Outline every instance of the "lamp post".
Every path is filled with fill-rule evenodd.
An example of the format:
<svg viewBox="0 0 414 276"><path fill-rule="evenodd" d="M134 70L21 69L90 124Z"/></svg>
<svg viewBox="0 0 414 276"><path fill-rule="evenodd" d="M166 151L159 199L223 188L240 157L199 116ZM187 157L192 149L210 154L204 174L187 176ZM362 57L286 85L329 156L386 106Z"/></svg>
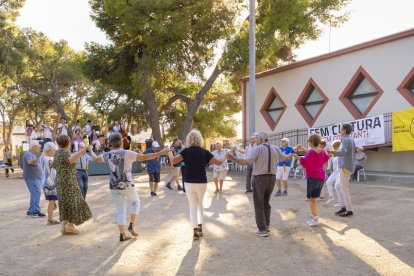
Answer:
<svg viewBox="0 0 414 276"><path fill-rule="evenodd" d="M248 109L249 119L249 134L252 135L255 131L255 59L256 55L255 50L255 0L249 0L249 8L250 12L249 17L249 98L249 105Z"/></svg>

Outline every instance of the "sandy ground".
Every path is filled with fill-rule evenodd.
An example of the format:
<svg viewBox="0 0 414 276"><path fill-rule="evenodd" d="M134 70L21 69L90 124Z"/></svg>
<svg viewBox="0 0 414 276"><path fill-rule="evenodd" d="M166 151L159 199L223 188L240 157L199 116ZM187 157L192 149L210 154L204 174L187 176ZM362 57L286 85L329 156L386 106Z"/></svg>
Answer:
<svg viewBox="0 0 414 276"><path fill-rule="evenodd" d="M120 244L115 221L115 209L108 190L107 176L90 177L90 189L86 200L92 209L93 219L79 227L82 233L78 236L61 236L58 226L46 226L46 219L27 217L28 191L22 179L16 174L8 179L0 174L0 248L0 275L7 275L414 275L414 183L407 185L379 182L352 183L352 197L355 208L355 217L341 218L333 215L335 207L320 205L320 214L323 225L312 229L305 224L310 212L304 196L306 189L304 180L290 180L289 197L271 198L272 212L270 237L262 238L254 236L255 226L252 195L244 195L244 175L230 173L226 179L224 193L217 196L213 194L214 184L210 181L205 198L205 235L201 240L193 242L191 229L188 222L188 205L186 196L176 191L170 191L161 186L158 198L150 198L146 174L136 175L141 202L141 209L138 226L140 237ZM46 209L46 203L42 195L41 206Z"/></svg>

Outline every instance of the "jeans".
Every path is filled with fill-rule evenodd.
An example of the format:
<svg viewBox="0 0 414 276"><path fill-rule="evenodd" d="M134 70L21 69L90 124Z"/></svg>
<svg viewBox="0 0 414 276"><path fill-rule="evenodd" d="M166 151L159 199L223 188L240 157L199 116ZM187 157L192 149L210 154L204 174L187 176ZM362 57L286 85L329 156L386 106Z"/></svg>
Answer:
<svg viewBox="0 0 414 276"><path fill-rule="evenodd" d="M41 183L41 179L32 179L28 180L24 180L29 190L30 194L30 203L28 211L28 213L37 213L41 211L40 204L39 205L40 200L42 187Z"/></svg>
<svg viewBox="0 0 414 276"><path fill-rule="evenodd" d="M79 170L77 170L76 176L78 184L79 187L82 195L85 200L86 196L88 189L88 175L87 171Z"/></svg>
<svg viewBox="0 0 414 276"><path fill-rule="evenodd" d="M123 190L117 190L111 189L112 198L117 210L117 225L126 225L126 200L128 200L130 204L129 209L130 214L133 215L133 214L138 215L140 208L140 202L137 191L136 192L135 187L129 186Z"/></svg>
<svg viewBox="0 0 414 276"><path fill-rule="evenodd" d="M276 177L275 175L261 175L257 176L253 176L253 200L254 204L255 212L256 223L259 230L262 231L266 230L270 223L271 208L270 201L271 196L275 185Z"/></svg>
<svg viewBox="0 0 414 276"><path fill-rule="evenodd" d="M252 175L253 167L251 166L247 166L246 177L246 191L252 191Z"/></svg>

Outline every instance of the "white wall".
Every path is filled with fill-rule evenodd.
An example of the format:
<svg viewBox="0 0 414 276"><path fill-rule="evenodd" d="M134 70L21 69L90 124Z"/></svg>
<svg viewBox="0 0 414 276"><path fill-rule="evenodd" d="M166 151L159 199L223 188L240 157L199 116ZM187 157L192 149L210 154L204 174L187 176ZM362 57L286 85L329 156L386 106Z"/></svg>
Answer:
<svg viewBox="0 0 414 276"><path fill-rule="evenodd" d="M271 132L271 130L260 113L261 108L271 88L274 87L285 103L287 108L274 132L278 132L309 127L294 105L310 78L312 78L328 97L329 101L313 126L320 126L354 119L351 114L338 98L345 88L359 67L362 66L385 92L369 113L367 117L412 107L396 89L414 66L414 36L405 38L336 57L303 66L264 77L256 79L256 130L265 130ZM248 96L248 81L246 87Z"/></svg>
<svg viewBox="0 0 414 276"><path fill-rule="evenodd" d="M392 152L391 147L382 147L375 151L364 151L367 155L366 169L372 171L396 172L403 173L414 173L413 161L414 159L414 151L408 152Z"/></svg>

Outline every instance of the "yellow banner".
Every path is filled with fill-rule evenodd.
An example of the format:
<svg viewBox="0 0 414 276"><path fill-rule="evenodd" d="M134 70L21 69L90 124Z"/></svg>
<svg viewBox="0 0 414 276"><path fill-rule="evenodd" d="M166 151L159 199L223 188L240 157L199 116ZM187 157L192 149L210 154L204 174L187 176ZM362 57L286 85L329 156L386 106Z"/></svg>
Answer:
<svg viewBox="0 0 414 276"><path fill-rule="evenodd" d="M410 151L414 150L414 108L404 110L392 113L392 142L393 152L404 151Z"/></svg>

